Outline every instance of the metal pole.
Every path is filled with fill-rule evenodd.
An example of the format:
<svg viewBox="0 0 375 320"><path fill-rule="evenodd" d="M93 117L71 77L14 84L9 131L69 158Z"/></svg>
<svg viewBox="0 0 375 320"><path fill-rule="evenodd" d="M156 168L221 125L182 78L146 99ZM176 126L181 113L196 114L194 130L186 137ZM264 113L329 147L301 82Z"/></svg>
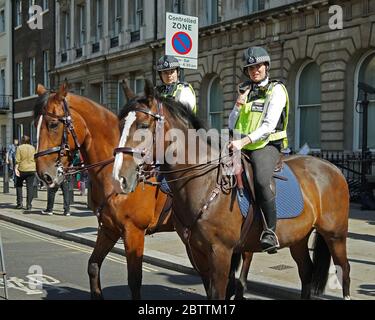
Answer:
<svg viewBox="0 0 375 320"><path fill-rule="evenodd" d="M3 279L4 291L6 301L8 299L7 282L6 272L5 267L4 258L4 254L1 237L1 232L0 234L0 265L1 263L0 270L0 274L2 275Z"/></svg>
<svg viewBox="0 0 375 320"><path fill-rule="evenodd" d="M364 99L362 102L362 156L361 177L361 187L364 192L366 189L366 184L367 162L367 139L368 117L368 107L369 103L368 98L368 94L365 90L364 95Z"/></svg>
<svg viewBox="0 0 375 320"><path fill-rule="evenodd" d="M9 193L9 170L8 165L6 162L3 167L4 172L3 173L3 193Z"/></svg>

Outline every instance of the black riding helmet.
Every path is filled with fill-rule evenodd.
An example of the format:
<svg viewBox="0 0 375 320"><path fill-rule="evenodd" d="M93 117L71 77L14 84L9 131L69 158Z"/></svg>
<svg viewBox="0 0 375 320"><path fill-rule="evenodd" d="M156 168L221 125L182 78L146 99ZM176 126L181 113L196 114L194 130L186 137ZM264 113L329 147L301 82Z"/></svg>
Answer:
<svg viewBox="0 0 375 320"><path fill-rule="evenodd" d="M251 47L247 49L246 49L243 54L243 63L244 63L242 68L243 72L247 77L248 75L246 71L248 67L262 63L266 63L267 66L268 64L267 73L270 67L270 57L268 53L264 48L260 47Z"/></svg>
<svg viewBox="0 0 375 320"><path fill-rule="evenodd" d="M179 62L175 57L168 55L163 55L158 61L156 66L156 70L159 72L164 71L175 69L179 72L180 68Z"/></svg>

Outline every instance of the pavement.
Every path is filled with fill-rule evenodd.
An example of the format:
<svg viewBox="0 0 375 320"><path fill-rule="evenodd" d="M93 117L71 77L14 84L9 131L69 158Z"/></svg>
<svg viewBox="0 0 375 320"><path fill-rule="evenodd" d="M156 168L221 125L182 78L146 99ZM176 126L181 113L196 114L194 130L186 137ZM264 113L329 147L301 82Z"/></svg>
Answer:
<svg viewBox="0 0 375 320"><path fill-rule="evenodd" d="M63 216L63 204L62 193L59 189L56 195L54 215L50 216L42 215L41 210L46 208L47 193L45 189L38 190L38 197L33 200L32 211L28 212L15 209L16 203L15 191L11 182L9 193L3 194L3 182L1 178L0 185L0 219L60 238L91 246L95 245L98 224L97 219L87 207L87 197L80 195L78 190L74 190L74 203L71 207L71 216ZM375 211L361 211L359 204L351 203L348 240L348 255L351 266L351 296L353 300L375 300ZM296 265L291 256L288 249L280 249L277 254L255 253L248 277L248 290L259 294L275 296L280 299L298 299L300 294L300 282ZM146 236L144 258L145 262L177 271L194 275L195 272L187 256L183 243L175 232L168 232ZM341 299L343 295L333 267L331 267L325 294L320 298L325 299ZM119 241L113 249L113 252L124 255L123 241Z"/></svg>

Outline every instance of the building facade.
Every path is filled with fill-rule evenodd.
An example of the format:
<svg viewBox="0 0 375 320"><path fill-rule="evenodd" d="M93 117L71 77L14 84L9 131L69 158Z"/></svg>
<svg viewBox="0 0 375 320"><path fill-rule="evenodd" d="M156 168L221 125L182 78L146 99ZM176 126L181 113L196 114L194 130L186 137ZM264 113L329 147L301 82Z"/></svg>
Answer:
<svg viewBox="0 0 375 320"><path fill-rule="evenodd" d="M12 9L9 0L0 0L0 150L2 150L8 146L11 142L12 136L12 50L12 24L11 15Z"/></svg>
<svg viewBox="0 0 375 320"><path fill-rule="evenodd" d="M55 63L55 36L54 32L55 18L55 1L51 0L16 0L12 1L13 7L13 85L14 111L14 136L19 138L25 134L30 136L33 143L36 143L36 131L33 120L33 110L35 102L37 98L36 92L37 84L42 82L48 89L54 86L53 79L50 78L50 72ZM41 9L38 19L42 24L40 29L35 27L37 20L29 20L38 12L28 9L37 4Z"/></svg>
<svg viewBox="0 0 375 320"><path fill-rule="evenodd" d="M290 97L289 135L291 147L298 151L306 142L314 150L338 150L355 151L361 148L362 114L357 101L363 99L363 92L358 90L358 85L361 81L375 88L375 36L374 32L375 10L375 0L330 1L324 0L307 1L205 0L196 1L88 0L61 0L56 2L56 64L54 75L56 84L67 78L72 85L75 92L90 97L118 113L124 101L119 82L126 77L136 92L142 92L144 78L159 80L153 68L157 59L164 54L165 34L165 12L176 12L200 17L198 70L185 70L185 80L191 83L197 93L199 116L207 121L209 126L219 128L226 127L229 113L236 98L236 87L244 78L241 68L243 50L250 46L264 46L271 55L271 77L285 81ZM375 103L374 96L369 95L369 125L375 120ZM375 150L375 127L368 125L368 147Z"/></svg>

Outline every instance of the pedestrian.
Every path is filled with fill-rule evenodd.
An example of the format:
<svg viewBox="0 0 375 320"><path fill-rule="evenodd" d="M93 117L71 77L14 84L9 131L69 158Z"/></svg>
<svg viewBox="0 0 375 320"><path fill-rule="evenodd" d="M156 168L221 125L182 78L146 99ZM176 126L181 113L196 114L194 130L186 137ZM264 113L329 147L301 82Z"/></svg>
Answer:
<svg viewBox="0 0 375 320"><path fill-rule="evenodd" d="M156 69L163 84L156 87L157 92L163 97L167 97L172 98L181 103L187 106L196 114L196 96L193 87L189 83L185 82L181 82L179 79L181 70L179 62L175 57L167 55L163 55L159 60L156 66Z"/></svg>
<svg viewBox="0 0 375 320"><path fill-rule="evenodd" d="M21 145L16 149L15 160L15 166L16 184L17 204L16 209L23 209L23 198L22 191L23 181L27 180L26 181L27 197L26 206L26 210L29 211L32 209L32 203L34 182L36 170L36 165L34 159L34 155L36 152L35 148L30 144L30 136L24 135L21 139Z"/></svg>
<svg viewBox="0 0 375 320"><path fill-rule="evenodd" d="M47 188L47 206L46 210L42 210L41 213L44 215L53 215L53 210L55 199L56 194L59 188L61 188L63 195L63 199L64 215L66 216L70 216L70 204L69 183L70 183L69 179L64 179L60 186L56 186L52 188L48 187Z"/></svg>
<svg viewBox="0 0 375 320"><path fill-rule="evenodd" d="M275 188L270 188L274 183L272 176L276 164L280 157L280 151L287 148L287 135L286 131L288 122L289 100L286 88L280 81L273 81L269 80L270 57L267 51L261 47L251 47L245 50L243 57L244 62L243 72L250 79L239 86L237 101L229 117L229 128L243 135L242 138L232 141L229 146L235 151L240 149L249 156L254 172L254 180L256 199L265 217L266 225L260 240L263 250L272 253L276 252L279 244L276 234L276 209Z"/></svg>
<svg viewBox="0 0 375 320"><path fill-rule="evenodd" d="M16 155L16 151L19 144L19 140L15 138L13 141L13 144L11 144L8 146L8 150L6 154L6 162L9 166L9 169L11 173L11 176L15 187L16 181L15 167L16 159L15 161Z"/></svg>

